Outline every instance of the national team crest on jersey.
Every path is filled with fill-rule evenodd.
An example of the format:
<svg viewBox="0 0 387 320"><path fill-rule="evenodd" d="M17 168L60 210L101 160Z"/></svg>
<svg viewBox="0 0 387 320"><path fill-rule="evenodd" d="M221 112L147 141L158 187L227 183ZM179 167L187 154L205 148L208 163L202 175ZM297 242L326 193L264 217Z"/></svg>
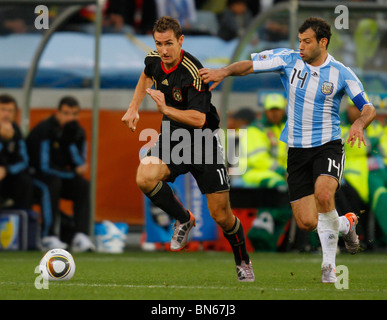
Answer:
<svg viewBox="0 0 387 320"><path fill-rule="evenodd" d="M182 101L182 94L181 89L177 88L174 87L173 90L173 97L175 101L180 102Z"/></svg>
<svg viewBox="0 0 387 320"><path fill-rule="evenodd" d="M266 54L259 54L258 57L258 61L261 61L266 60L270 57Z"/></svg>
<svg viewBox="0 0 387 320"><path fill-rule="evenodd" d="M325 81L322 85L321 91L324 95L328 95L332 94L334 85L333 84L332 82Z"/></svg>

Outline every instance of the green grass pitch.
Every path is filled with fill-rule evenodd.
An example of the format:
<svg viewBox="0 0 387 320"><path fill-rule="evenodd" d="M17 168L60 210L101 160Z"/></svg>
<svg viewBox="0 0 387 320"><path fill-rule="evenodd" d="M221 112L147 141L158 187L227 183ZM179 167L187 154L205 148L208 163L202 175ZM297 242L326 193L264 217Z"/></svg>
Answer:
<svg viewBox="0 0 387 320"><path fill-rule="evenodd" d="M95 253L73 254L77 268L72 280L64 282L50 282L48 289L36 289L35 280L38 275L34 271L42 256L41 252L0 252L0 299L44 300L49 299L94 299L165 300L222 300L303 299L387 299L387 254L361 253L354 256L347 254L340 254L337 258L337 265L347 266L349 278L348 289L338 289L332 284L320 284L320 272L321 256L317 254L295 253L252 253L251 258L254 268L256 279L255 283L239 283L236 279L236 275L232 253L218 252L144 252L134 251L121 254L99 254Z"/></svg>

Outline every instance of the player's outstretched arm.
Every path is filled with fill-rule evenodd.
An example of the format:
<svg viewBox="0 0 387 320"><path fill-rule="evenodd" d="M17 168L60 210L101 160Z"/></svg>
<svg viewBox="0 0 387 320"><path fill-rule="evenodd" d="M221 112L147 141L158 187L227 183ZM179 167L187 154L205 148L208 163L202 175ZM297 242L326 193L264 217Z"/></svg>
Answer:
<svg viewBox="0 0 387 320"><path fill-rule="evenodd" d="M243 61L235 62L225 67L218 69L213 69L203 68L199 70L199 75L202 79L205 84L208 84L209 82L213 82L209 89L210 91L217 87L220 82L227 76L244 76L254 72L253 66L253 62L249 60L245 60Z"/></svg>
<svg viewBox="0 0 387 320"><path fill-rule="evenodd" d="M134 132L137 124L139 120L139 115L138 111L141 104L146 94L146 89L151 88L153 84L153 80L149 77L143 71L137 83L133 97L129 105L128 109L120 121L124 122L128 126L130 130Z"/></svg>
<svg viewBox="0 0 387 320"><path fill-rule="evenodd" d="M351 148L355 143L357 139L358 141L358 147L360 148L362 142L366 147L366 143L363 132L373 120L376 116L376 112L375 107L369 104L367 104L363 106L363 109L359 118L351 125L349 133L349 136L346 142L346 143L350 143Z"/></svg>

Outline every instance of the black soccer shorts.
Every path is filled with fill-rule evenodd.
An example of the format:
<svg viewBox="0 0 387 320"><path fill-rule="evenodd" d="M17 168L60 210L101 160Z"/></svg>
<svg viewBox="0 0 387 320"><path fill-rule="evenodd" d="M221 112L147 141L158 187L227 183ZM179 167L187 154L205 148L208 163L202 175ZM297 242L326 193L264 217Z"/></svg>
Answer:
<svg viewBox="0 0 387 320"><path fill-rule="evenodd" d="M310 148L289 148L288 153L288 176L287 183L288 181L289 198L291 202L314 193L314 186L317 179L320 175L326 175L331 176L338 181L338 188L340 187L345 163L344 143L341 139L329 142L321 146Z"/></svg>
<svg viewBox="0 0 387 320"><path fill-rule="evenodd" d="M184 143L184 140L175 141L171 141L169 136L164 136L160 134L158 140L155 145L148 150L147 156L153 156L162 160L168 167L171 173L166 182L173 182L180 175L190 172L195 179L202 194L208 194L217 192L230 191L230 178L224 163L223 149L218 136L209 131L207 136L199 140L192 135L190 143Z"/></svg>

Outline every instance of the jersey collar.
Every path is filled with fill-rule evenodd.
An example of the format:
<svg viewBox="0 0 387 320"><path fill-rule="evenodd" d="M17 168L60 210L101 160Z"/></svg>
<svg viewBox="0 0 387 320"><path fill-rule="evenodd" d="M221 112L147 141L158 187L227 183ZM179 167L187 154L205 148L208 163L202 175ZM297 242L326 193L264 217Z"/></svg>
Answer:
<svg viewBox="0 0 387 320"><path fill-rule="evenodd" d="M163 63L162 60L160 61L162 70L164 71L164 73L168 74L172 72L177 69L177 68L181 62L183 58L183 49L181 49L181 57L178 63L172 68L168 70L166 69L165 68Z"/></svg>
<svg viewBox="0 0 387 320"><path fill-rule="evenodd" d="M323 64L322 64L318 66L313 66L307 63L306 64L311 70L314 69L320 69L326 66L331 61L332 57L329 53L328 53L327 57Z"/></svg>

